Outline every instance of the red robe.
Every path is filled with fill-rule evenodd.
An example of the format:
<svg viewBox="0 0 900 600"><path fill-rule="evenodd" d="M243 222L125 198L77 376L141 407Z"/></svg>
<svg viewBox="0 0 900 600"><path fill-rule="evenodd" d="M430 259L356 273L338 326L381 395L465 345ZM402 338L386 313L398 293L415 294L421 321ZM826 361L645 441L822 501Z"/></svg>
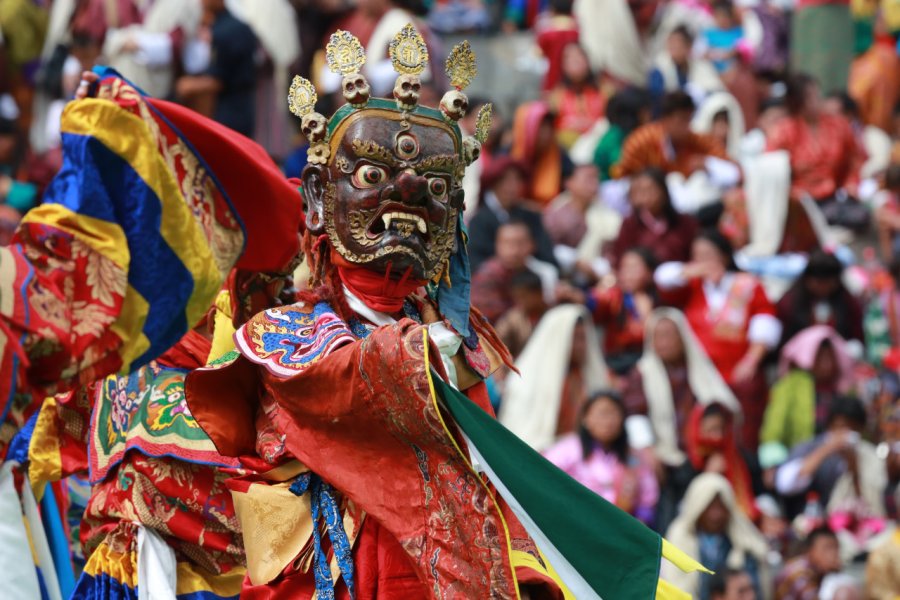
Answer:
<svg viewBox="0 0 900 600"><path fill-rule="evenodd" d="M428 371L443 372L437 349L428 341L426 358L425 326L408 319L376 329L360 341L343 320L324 303L300 303L258 314L236 333L236 343L242 355L221 368L195 371L188 379L187 392L190 409L223 454L258 460L258 448L275 459L273 467L295 458L335 488L341 496L345 527L349 522L358 597L516 598L515 584L533 586L537 597L562 597L549 575L517 564L526 554L542 560L532 540L489 483L470 466L464 441L452 421L439 407L429 388ZM313 572L300 569L293 560L266 590L247 587L248 598L301 598L315 589ZM504 351L478 315L472 323L481 340L477 348L465 350L469 366L479 374L491 371L489 355ZM485 409L490 411L483 384L476 384L468 394ZM269 425L277 435L268 439L283 440L284 452L266 453ZM338 595L347 594L342 578L336 585Z"/></svg>

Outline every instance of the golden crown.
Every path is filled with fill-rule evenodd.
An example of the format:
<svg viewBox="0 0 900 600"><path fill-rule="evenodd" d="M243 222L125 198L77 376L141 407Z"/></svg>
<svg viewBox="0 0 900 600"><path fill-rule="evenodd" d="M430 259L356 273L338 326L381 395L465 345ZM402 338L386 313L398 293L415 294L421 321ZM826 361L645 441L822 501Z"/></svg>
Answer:
<svg viewBox="0 0 900 600"><path fill-rule="evenodd" d="M374 104L381 109L390 109L406 114L418 114L442 119L451 126L462 141L462 153L467 165L476 160L490 128L492 108L490 104L483 106L478 115L475 134L462 139L456 122L464 117L469 107L468 99L463 91L477 75L476 57L467 40L454 46L445 63L445 69L453 89L445 93L437 110L418 106L421 88L420 74L427 68L429 60L428 49L420 33L409 22L391 39L389 53L393 68L398 74L393 91L393 101L370 97L371 87L361 71L366 61L365 51L358 39L347 31L339 30L332 34L326 46L326 63L331 71L342 76L341 90L347 106L340 108L329 120L315 110L317 94L312 82L295 75L288 96L289 108L294 115L301 119L301 130L310 142L309 162L323 164L329 159L329 138L336 125L354 111L366 109Z"/></svg>

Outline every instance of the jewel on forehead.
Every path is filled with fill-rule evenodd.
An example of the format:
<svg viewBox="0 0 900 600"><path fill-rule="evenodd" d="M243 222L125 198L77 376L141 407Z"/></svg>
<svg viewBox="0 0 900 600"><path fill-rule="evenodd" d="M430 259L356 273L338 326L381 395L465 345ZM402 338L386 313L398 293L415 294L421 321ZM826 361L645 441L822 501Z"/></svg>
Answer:
<svg viewBox="0 0 900 600"><path fill-rule="evenodd" d="M402 132L397 136L395 146L397 155L404 160L409 160L413 159L419 155L420 149L418 139L412 133Z"/></svg>
<svg viewBox="0 0 900 600"><path fill-rule="evenodd" d="M423 38L411 24L407 23L392 39L389 46L389 52L394 70L399 73L414 75L420 74L426 68L429 58L427 48Z"/></svg>
<svg viewBox="0 0 900 600"><path fill-rule="evenodd" d="M360 72L366 61L364 49L358 39L347 31L339 30L332 34L326 47L326 62L330 70L336 74L349 75Z"/></svg>

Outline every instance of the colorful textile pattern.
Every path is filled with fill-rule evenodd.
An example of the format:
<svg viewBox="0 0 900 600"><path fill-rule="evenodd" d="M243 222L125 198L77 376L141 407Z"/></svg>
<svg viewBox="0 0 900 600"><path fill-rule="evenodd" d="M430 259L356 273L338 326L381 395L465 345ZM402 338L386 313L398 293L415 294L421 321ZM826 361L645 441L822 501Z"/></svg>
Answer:
<svg viewBox="0 0 900 600"><path fill-rule="evenodd" d="M86 320L120 338L122 367L139 366L176 343L204 314L243 248L244 235L237 217L212 174L182 138L126 81L115 76L102 79L96 97L69 104L61 120L65 162L58 176L52 182L43 205L25 217L27 235L37 243L62 232L86 244L91 251L85 271L92 298L117 311L95 309ZM85 235L91 231L103 234L99 239Z"/></svg>
<svg viewBox="0 0 900 600"><path fill-rule="evenodd" d="M111 532L90 557L72 595L72 600L139 600L137 554L137 525L125 524L121 527ZM226 574L215 575L197 568L187 562L177 561L176 566L176 600L221 600L238 598L245 570L238 566Z"/></svg>
<svg viewBox="0 0 900 600"><path fill-rule="evenodd" d="M185 561L212 574L224 574L244 565L244 555L241 531L225 481L236 474L212 467L181 462L165 458L150 458L138 453L130 453L128 460L119 464L102 483L96 484L84 515L81 536L90 563L98 549L106 542L123 551L131 549L129 535L123 541L116 537L135 524L141 524L159 535L174 552L178 561ZM102 571L115 575L115 571Z"/></svg>
<svg viewBox="0 0 900 600"><path fill-rule="evenodd" d="M272 374L283 377L293 376L309 367L341 346L355 341L355 337L346 323L323 301L314 305L299 303L290 306L270 309L258 314L239 329L235 336L236 345L243 355L266 368Z"/></svg>
<svg viewBox="0 0 900 600"><path fill-rule="evenodd" d="M128 376L110 376L98 387L96 407L93 412L89 454L91 483L97 483L106 478L110 470L121 462L126 452L134 450L153 457L170 457L189 463L226 467L237 467L238 461L220 455L213 444L192 416L185 400L184 381L187 370L161 367L156 361Z"/></svg>
<svg viewBox="0 0 900 600"><path fill-rule="evenodd" d="M690 597L659 578L661 558L669 560L685 571L703 570L701 566L637 520L586 488L553 465L479 407L432 372L428 377L435 399L447 407L452 417L464 433L468 446L502 496L510 505L574 598L685 598Z"/></svg>

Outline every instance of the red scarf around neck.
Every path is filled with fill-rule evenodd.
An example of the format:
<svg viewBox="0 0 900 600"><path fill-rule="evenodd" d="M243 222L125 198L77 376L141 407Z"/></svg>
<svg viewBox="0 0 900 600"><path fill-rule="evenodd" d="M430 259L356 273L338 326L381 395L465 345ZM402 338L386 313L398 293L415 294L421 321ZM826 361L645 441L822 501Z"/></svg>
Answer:
<svg viewBox="0 0 900 600"><path fill-rule="evenodd" d="M335 252L331 253L331 261L336 266L341 281L347 288L352 293L371 309L388 314L398 313L402 310L404 299L415 291L426 284L427 280L412 279L410 266L400 277L391 272L391 265L382 273L356 265L350 263Z"/></svg>

